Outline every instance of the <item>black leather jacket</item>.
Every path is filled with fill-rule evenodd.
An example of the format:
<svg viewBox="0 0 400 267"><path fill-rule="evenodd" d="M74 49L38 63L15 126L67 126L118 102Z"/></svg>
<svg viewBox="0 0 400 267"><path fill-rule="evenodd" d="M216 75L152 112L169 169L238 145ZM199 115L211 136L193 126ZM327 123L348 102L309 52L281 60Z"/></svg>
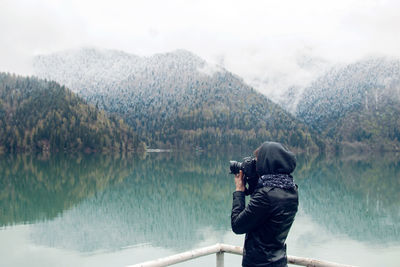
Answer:
<svg viewBox="0 0 400 267"><path fill-rule="evenodd" d="M245 208L245 193L240 191L233 192L233 204L231 218L231 222L232 230L237 234L241 234L246 233L243 255L242 265L255 267L274 266L287 266L286 246L285 241L295 217L298 207L298 194L297 189L286 190L278 188L264 187L255 190L250 199L249 203Z"/></svg>

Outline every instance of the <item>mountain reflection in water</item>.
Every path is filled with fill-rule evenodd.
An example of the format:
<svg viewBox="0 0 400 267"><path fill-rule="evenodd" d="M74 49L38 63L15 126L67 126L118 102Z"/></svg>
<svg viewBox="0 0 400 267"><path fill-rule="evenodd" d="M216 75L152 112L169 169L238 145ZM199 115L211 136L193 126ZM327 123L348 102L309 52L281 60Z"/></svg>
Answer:
<svg viewBox="0 0 400 267"><path fill-rule="evenodd" d="M311 216L316 222L335 234L347 235L352 239L360 241L367 241L373 243L400 242L400 161L398 155L392 154L368 156L356 156L344 158L311 158L305 159L297 172L296 178L301 190L300 197L300 203L305 212Z"/></svg>
<svg viewBox="0 0 400 267"><path fill-rule="evenodd" d="M191 249L205 238L202 230L209 228L213 230L213 234L223 236L230 228L231 194L234 190L233 177L228 174L228 160L242 158L220 155L167 153L125 157L97 155L75 156L55 156L48 159L40 159L34 156L3 156L1 161L0 222L2 226L24 223L32 223L31 238L35 244L84 252L104 250L119 250L124 247L148 244L152 246L182 250ZM370 158L329 158L308 156L298 157L298 166L294 176L300 191L300 208L319 225L335 235L344 235L354 240L369 243L400 243L400 194L400 164L395 154Z"/></svg>
<svg viewBox="0 0 400 267"><path fill-rule="evenodd" d="M28 223L33 223L52 219L78 204L89 197L113 184L119 183L132 172L133 167L127 159L118 154L106 156L98 155L67 155L59 154L54 156L44 155L0 155L0 226Z"/></svg>

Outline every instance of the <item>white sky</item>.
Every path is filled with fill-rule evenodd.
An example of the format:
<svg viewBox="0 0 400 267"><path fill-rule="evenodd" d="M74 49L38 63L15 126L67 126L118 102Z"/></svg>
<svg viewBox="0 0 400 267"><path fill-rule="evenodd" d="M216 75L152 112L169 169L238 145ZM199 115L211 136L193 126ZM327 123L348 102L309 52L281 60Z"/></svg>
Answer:
<svg viewBox="0 0 400 267"><path fill-rule="evenodd" d="M52 52L84 46L117 49L139 55L149 55L181 48L189 50L211 62L221 64L229 70L239 75L265 93L269 94L281 90L290 85L302 85L309 81L326 63L349 62L366 56L377 55L385 55L400 56L400 1L354 0L278 0L274 1L248 0L237 1L233 0L176 0L114 1L94 0L0 0L0 71L7 71L25 74L31 73L30 62L33 55ZM302 59L313 58L317 64L307 67L301 66Z"/></svg>

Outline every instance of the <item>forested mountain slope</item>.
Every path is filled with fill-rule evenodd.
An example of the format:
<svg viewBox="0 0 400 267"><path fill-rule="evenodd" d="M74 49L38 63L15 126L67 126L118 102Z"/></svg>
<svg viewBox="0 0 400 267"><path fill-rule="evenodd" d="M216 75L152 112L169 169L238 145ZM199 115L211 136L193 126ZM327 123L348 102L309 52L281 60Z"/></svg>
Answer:
<svg viewBox="0 0 400 267"><path fill-rule="evenodd" d="M297 107L296 115L307 124L326 136L333 139L336 144L345 143L360 143L374 149L395 150L400 150L400 61L386 58L374 58L365 60L340 68L333 69L317 80L309 87L305 89Z"/></svg>
<svg viewBox="0 0 400 267"><path fill-rule="evenodd" d="M35 151L39 150L52 151L72 150L79 151L134 150L138 145L138 140L132 129L121 120L115 117L110 117L104 112L87 103L69 90L55 82L51 82L31 77L23 77L4 73L0 73L0 151L12 152L17 151Z"/></svg>
<svg viewBox="0 0 400 267"><path fill-rule="evenodd" d="M43 78L51 79L66 85L91 103L109 112L122 116L146 142L155 147L191 147L214 148L221 145L226 147L243 146L256 146L265 140L276 140L298 149L317 148L316 143L322 146L322 142L311 134L305 125L264 96L245 84L240 78L220 67L211 65L192 53L184 50L178 50L172 53L158 54L148 57L139 57L118 51L90 49L82 49L35 57L34 64L36 74Z"/></svg>

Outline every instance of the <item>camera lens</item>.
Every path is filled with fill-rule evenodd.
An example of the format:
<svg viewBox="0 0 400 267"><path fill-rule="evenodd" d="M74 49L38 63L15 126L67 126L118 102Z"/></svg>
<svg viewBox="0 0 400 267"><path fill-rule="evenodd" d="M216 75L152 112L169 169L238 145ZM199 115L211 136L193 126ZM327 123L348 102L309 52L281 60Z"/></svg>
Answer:
<svg viewBox="0 0 400 267"><path fill-rule="evenodd" d="M233 174L238 174L240 172L242 165L242 163L240 162L234 161L230 161L230 173Z"/></svg>

